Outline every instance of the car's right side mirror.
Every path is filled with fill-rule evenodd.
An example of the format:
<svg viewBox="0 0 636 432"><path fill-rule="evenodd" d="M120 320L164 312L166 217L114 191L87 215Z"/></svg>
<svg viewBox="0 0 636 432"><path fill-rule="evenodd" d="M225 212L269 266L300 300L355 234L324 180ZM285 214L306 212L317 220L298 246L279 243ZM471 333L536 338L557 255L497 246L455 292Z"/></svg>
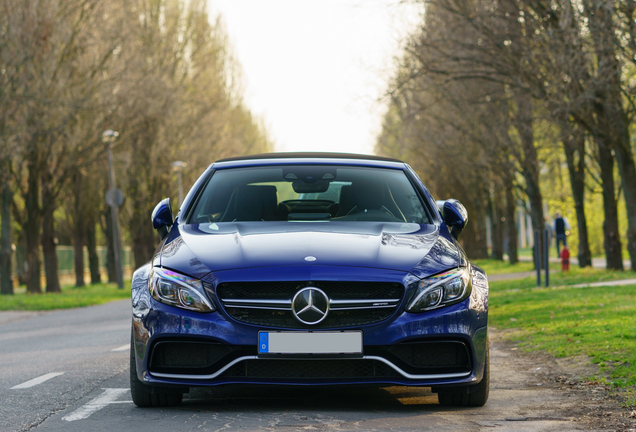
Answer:
<svg viewBox="0 0 636 432"><path fill-rule="evenodd" d="M169 228L173 225L174 221L172 210L169 198L165 198L157 204L153 211L151 219L152 219L153 228L158 232L161 240L163 240L167 235L169 231Z"/></svg>
<svg viewBox="0 0 636 432"><path fill-rule="evenodd" d="M444 221L451 231L451 234L457 239L465 227L468 220L467 212L464 206L457 200L452 198L444 201L437 201L437 204L443 216Z"/></svg>

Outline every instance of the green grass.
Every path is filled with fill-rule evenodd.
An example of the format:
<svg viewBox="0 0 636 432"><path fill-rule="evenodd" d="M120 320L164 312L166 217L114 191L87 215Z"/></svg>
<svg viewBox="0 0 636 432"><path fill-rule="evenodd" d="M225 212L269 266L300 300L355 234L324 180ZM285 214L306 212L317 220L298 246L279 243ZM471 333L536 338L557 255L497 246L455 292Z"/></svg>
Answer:
<svg viewBox="0 0 636 432"><path fill-rule="evenodd" d="M564 286L549 288L537 288L532 277L519 280L490 282L490 307L489 316L490 324L497 328L515 328L514 337L521 348L527 351L542 350L559 357L586 355L599 367L599 374L588 379L626 390L626 405L636 406L636 285L588 288L571 288ZM636 276L634 272L612 272L596 269L577 269L566 275L554 274L551 282L561 285L567 283L585 283L594 281L614 279L618 276L623 278Z"/></svg>
<svg viewBox="0 0 636 432"><path fill-rule="evenodd" d="M518 256L521 257L523 256L528 257L532 257L533 255L533 248L529 247L527 248L519 248L518 251Z"/></svg>
<svg viewBox="0 0 636 432"><path fill-rule="evenodd" d="M487 274L492 275L496 274L515 273L525 272L532 271L534 267L532 262L519 262L515 265L511 265L506 261L502 261L490 259L483 259L481 260L472 260L473 264L474 263L486 271Z"/></svg>
<svg viewBox="0 0 636 432"><path fill-rule="evenodd" d="M124 289L118 289L116 284L104 284L88 285L82 288L68 287L62 287L62 293L27 294L23 288L17 289L15 295L0 295L0 311L15 310L43 310L64 309L94 305L100 304L115 300L130 298L131 294L129 282Z"/></svg>

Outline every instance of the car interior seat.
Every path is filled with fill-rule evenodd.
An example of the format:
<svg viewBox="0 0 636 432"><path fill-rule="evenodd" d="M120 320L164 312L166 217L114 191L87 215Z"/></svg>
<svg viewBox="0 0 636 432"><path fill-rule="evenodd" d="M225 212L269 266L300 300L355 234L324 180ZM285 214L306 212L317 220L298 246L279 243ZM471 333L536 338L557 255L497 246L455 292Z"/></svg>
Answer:
<svg viewBox="0 0 636 432"><path fill-rule="evenodd" d="M353 185L348 185L346 186L342 186L340 192L339 204L339 208L335 216L338 217L346 216L353 208L355 206L355 202L353 196Z"/></svg>
<svg viewBox="0 0 636 432"><path fill-rule="evenodd" d="M278 205L277 190L275 186L271 185L258 186L248 185L242 185L237 188L229 204L226 212L220 221L270 221L277 220L276 214Z"/></svg>
<svg viewBox="0 0 636 432"><path fill-rule="evenodd" d="M356 208L356 212L375 210L380 210L384 205L384 190L380 185L355 183L353 185L353 199Z"/></svg>

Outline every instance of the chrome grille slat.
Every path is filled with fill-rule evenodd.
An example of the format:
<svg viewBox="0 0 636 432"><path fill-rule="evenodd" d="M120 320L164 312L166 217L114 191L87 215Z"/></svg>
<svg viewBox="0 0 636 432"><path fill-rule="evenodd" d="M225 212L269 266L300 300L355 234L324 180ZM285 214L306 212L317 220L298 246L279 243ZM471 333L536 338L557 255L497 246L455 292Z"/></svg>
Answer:
<svg viewBox="0 0 636 432"><path fill-rule="evenodd" d="M252 309L269 310L290 311L291 311L291 308L279 308L271 306L264 306L242 305L238 305L229 304L225 305L227 308L242 309Z"/></svg>
<svg viewBox="0 0 636 432"><path fill-rule="evenodd" d="M286 304L291 305L291 299L287 300L277 300L255 299L221 299L222 302L234 303L241 304L245 303L246 304Z"/></svg>
<svg viewBox="0 0 636 432"><path fill-rule="evenodd" d="M222 283L217 287L217 295L227 313L238 321L261 326L284 328L339 328L373 324L388 319L396 310L402 300L405 291L402 284L386 282L310 281L304 282L242 282ZM324 291L329 298L329 314L323 322L310 326L303 324L294 317L292 310L292 299L297 292L308 286L316 287Z"/></svg>
<svg viewBox="0 0 636 432"><path fill-rule="evenodd" d="M349 300L330 300L330 304L333 305L347 304L354 303L399 303L400 299L380 299L360 300L353 299Z"/></svg>
<svg viewBox="0 0 636 432"><path fill-rule="evenodd" d="M356 310L362 310L377 309L390 308L394 308L397 306L395 305L385 305L381 306L370 306L350 307L343 307L333 308L330 310L335 311Z"/></svg>
<svg viewBox="0 0 636 432"><path fill-rule="evenodd" d="M330 300L330 309L335 310L367 309L380 308L395 308L399 303L400 299L384 299L360 301L361 300ZM226 307L241 308L257 308L277 310L291 310L291 300L287 301L254 299L220 299ZM274 307L284 305L286 307Z"/></svg>

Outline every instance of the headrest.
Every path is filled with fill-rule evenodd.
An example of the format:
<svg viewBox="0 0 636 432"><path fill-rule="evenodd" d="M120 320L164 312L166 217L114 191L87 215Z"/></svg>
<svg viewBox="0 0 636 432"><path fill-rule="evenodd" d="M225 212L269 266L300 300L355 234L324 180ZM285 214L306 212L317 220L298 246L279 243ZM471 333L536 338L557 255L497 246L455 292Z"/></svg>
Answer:
<svg viewBox="0 0 636 432"><path fill-rule="evenodd" d="M272 185L262 186L257 186L245 185L239 187L236 194L234 212L234 218L238 221L248 221L273 220L273 212L277 205L277 191L276 187Z"/></svg>

